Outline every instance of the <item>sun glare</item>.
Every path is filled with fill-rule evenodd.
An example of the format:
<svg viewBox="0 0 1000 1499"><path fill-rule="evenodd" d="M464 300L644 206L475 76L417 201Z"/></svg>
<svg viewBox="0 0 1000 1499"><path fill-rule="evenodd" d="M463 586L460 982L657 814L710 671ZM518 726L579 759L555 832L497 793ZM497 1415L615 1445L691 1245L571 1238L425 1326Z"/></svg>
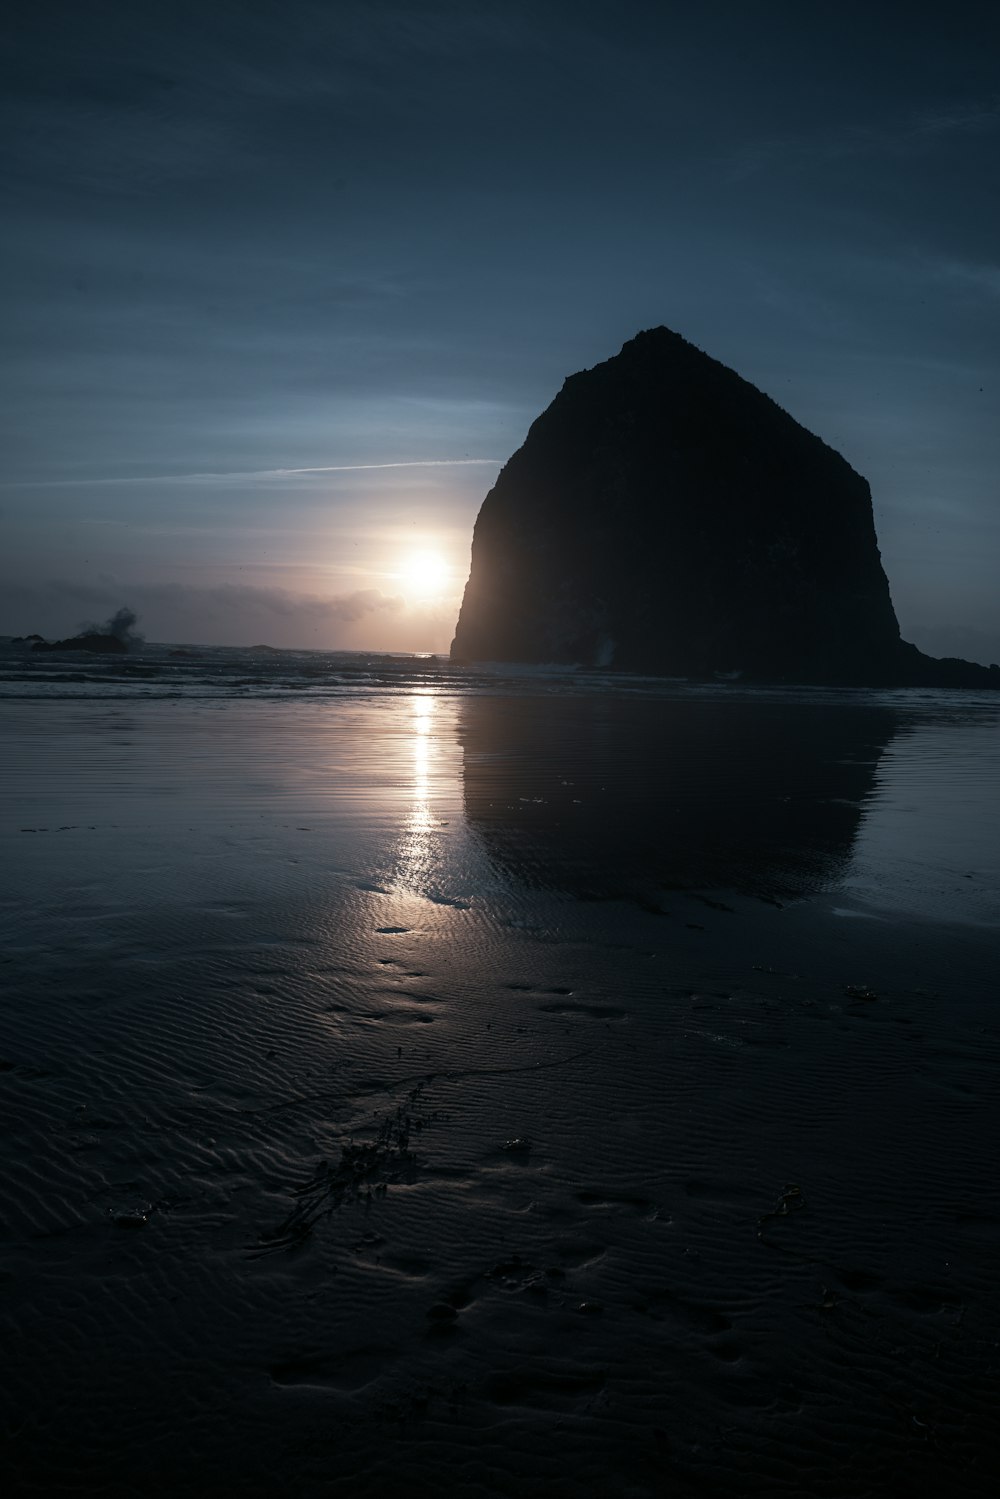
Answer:
<svg viewBox="0 0 1000 1499"><path fill-rule="evenodd" d="M411 555L404 563L401 571L407 592L414 597L424 599L436 598L443 593L449 580L450 568L440 555L432 552L422 552Z"/></svg>

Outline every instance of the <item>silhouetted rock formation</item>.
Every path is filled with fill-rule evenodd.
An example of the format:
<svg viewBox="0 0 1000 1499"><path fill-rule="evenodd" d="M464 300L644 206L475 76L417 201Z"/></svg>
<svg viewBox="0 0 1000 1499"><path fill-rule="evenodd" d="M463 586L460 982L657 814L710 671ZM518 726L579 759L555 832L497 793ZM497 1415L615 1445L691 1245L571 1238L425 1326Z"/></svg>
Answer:
<svg viewBox="0 0 1000 1499"><path fill-rule="evenodd" d="M32 646L33 651L43 651L109 653L123 654L128 652L127 642L115 635L100 633L85 633L74 637L53 642L39 641Z"/></svg>
<svg viewBox="0 0 1000 1499"><path fill-rule="evenodd" d="M453 659L580 663L664 675L703 677L732 673L748 679L832 683L1000 687L1000 669L953 660L935 661L901 639L877 545L869 486L841 457L745 380L662 326L639 334L614 358L570 378L504 468L482 506L474 533L471 570L452 647Z"/></svg>

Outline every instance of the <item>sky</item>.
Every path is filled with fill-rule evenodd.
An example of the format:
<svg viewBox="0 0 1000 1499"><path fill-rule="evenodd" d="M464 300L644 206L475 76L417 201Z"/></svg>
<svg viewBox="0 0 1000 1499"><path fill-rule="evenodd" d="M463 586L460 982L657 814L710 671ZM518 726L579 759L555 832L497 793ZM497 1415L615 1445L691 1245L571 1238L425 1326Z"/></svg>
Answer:
<svg viewBox="0 0 1000 1499"><path fill-rule="evenodd" d="M879 541L903 635L933 653L1000 661L1000 14L990 5L715 3L544 3L341 3L337 0L16 0L2 67L3 189L0 524L0 632L57 635L128 604L152 640L443 651L452 639L477 509L499 470L570 373L610 357L639 329L664 323L738 371L842 453L871 482Z"/></svg>

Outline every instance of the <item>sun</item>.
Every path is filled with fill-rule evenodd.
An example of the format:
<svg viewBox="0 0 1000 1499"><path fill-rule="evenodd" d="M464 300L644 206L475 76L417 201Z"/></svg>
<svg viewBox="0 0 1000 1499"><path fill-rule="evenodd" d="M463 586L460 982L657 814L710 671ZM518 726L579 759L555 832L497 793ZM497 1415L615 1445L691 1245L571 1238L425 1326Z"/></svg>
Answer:
<svg viewBox="0 0 1000 1499"><path fill-rule="evenodd" d="M402 564L401 573L408 594L414 597L427 600L440 596L444 591L448 582L451 569L439 554L429 551L423 551L412 555Z"/></svg>

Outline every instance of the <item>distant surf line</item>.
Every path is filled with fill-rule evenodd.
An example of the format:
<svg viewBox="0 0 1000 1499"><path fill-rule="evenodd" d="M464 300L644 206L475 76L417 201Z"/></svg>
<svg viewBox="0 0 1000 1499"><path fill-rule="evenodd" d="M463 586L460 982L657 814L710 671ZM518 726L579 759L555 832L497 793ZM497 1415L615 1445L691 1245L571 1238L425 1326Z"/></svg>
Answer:
<svg viewBox="0 0 1000 1499"><path fill-rule="evenodd" d="M159 483L176 484L247 479L283 478L301 475L386 470L410 468L457 466L502 466L503 460L491 458L464 458L460 459L412 460L372 463L280 468L245 471L211 471L164 475L152 475L16 481L5 481L0 488L46 488Z"/></svg>

